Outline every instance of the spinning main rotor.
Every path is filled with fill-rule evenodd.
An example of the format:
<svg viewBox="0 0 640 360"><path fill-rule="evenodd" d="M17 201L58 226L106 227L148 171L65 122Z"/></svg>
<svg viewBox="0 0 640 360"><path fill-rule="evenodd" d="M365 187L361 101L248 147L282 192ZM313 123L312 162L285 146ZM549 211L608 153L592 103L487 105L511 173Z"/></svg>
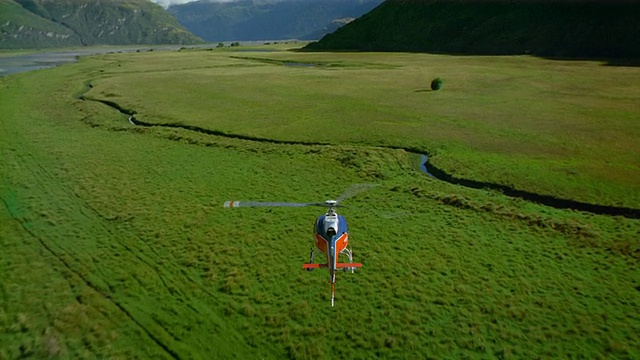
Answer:
<svg viewBox="0 0 640 360"><path fill-rule="evenodd" d="M336 271L340 269L353 272L356 268L362 267L362 263L354 263L352 252L348 247L348 231L345 218L336 213L334 208L341 206L340 202L355 195L377 185L369 184L357 184L349 187L341 196L334 200L327 200L323 202L302 203L280 202L233 201L226 201L223 206L227 208L242 207L297 207L316 206L328 208L327 213L318 217L314 229L316 250L312 246L309 263L303 264L303 268L310 270L317 268L326 268L329 270L331 289L331 305L334 306L335 292ZM318 250L327 255L326 264L318 264L314 263L315 251ZM338 261L338 256L343 253L349 258L349 262L342 263ZM343 221L343 225L338 225ZM339 229L340 233L336 233Z"/></svg>
<svg viewBox="0 0 640 360"><path fill-rule="evenodd" d="M244 201L227 201L223 204L225 208L246 207L299 207L314 206L332 208L343 206L339 204L339 203L364 191L375 186L375 184L354 184L349 187L342 195L335 200L327 200L323 202L303 203L281 202L266 202Z"/></svg>

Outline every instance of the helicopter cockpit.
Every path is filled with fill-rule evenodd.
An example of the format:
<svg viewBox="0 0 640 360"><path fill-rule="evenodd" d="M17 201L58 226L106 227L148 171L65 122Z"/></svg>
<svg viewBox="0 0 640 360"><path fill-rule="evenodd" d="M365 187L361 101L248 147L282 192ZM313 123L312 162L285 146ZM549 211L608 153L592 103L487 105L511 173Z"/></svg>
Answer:
<svg viewBox="0 0 640 360"><path fill-rule="evenodd" d="M339 220L338 216L335 212L331 210L325 215L324 220L324 231L326 235L330 238L336 235L339 228Z"/></svg>

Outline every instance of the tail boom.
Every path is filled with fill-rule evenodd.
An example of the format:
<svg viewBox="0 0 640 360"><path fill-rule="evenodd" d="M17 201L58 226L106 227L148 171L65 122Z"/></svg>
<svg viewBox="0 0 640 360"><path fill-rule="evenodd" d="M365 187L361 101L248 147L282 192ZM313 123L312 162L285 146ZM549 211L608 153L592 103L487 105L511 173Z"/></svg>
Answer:
<svg viewBox="0 0 640 360"><path fill-rule="evenodd" d="M331 282L330 280L331 288L331 306L334 307L335 297L335 269L336 269L345 268L347 269L360 268L362 267L362 263L336 263L336 267L332 270L330 269L333 275ZM328 268L330 266L327 264L322 264L306 263L302 265L304 269Z"/></svg>

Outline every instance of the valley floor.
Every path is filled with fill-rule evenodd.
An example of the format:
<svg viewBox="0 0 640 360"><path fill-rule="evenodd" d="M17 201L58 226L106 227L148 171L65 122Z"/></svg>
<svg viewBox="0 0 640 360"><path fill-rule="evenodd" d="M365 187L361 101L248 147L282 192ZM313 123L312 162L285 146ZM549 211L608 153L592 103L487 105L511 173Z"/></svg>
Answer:
<svg viewBox="0 0 640 360"><path fill-rule="evenodd" d="M626 148L635 151L636 128L623 129L638 108L637 101L612 88L598 91L599 114L607 114L608 131L591 133L594 123L573 123L584 132L587 150L610 148L608 175L598 154L593 156L594 172L587 172L579 150L550 121L536 132L507 115L488 123L490 117L516 107L519 99L495 95L507 108L486 98L473 100L466 87L507 86L526 76L516 69L524 66L534 74L525 81L541 88L550 84L538 81L540 72L574 69L564 62L542 69L538 59L495 59L500 68L485 59L386 54L302 54L191 50L183 51L102 55L52 69L13 75L0 79L1 136L0 202L0 358L328 358L638 358L640 340L640 220L557 209L506 196L498 191L467 188L432 179L420 171L420 157L394 146L429 150L434 162L457 176L481 180L500 180L524 189L613 205L638 207L635 154L620 155ZM310 202L331 199L356 182L379 185L349 200L341 213L348 218L355 260L365 264L359 273L338 275L335 309L330 307L327 273L302 271L312 244L312 225L321 208L223 209L225 200ZM134 126L123 114L99 101L111 101L147 123L205 127L222 133L214 135L179 128ZM634 91L635 69L601 69L581 62L571 65L616 74L624 90ZM560 105L545 96L543 114L554 114L558 105L568 115L577 99L568 91ZM446 69L444 88L438 93L423 91L427 80ZM584 188L563 176L535 179L536 170L546 175L557 171L587 181ZM315 67L285 67L277 63L285 60L320 64ZM501 154L500 143L514 151ZM533 108L521 115L531 120ZM606 140L624 133L616 143ZM412 108L418 97L425 102Z"/></svg>

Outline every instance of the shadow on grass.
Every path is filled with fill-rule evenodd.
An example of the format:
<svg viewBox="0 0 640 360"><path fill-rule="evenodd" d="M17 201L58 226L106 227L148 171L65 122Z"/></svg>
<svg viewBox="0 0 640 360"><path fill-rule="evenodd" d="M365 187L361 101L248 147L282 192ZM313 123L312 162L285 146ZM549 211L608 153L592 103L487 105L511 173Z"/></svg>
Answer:
<svg viewBox="0 0 640 360"><path fill-rule="evenodd" d="M623 67L640 67L640 59L626 58L602 58L597 57L591 58L587 57L575 58L556 57L550 56L541 56L541 58L557 61L587 61L598 62L602 63L602 66Z"/></svg>
<svg viewBox="0 0 640 360"><path fill-rule="evenodd" d="M621 216L634 219L640 219L640 209L593 204L567 199L558 198L553 196L538 194L517 189L504 185L466 179L457 178L430 164L426 161L423 165L433 177L449 183L475 189L488 189L497 190L508 196L522 199L559 209L569 209L588 212L601 215Z"/></svg>

